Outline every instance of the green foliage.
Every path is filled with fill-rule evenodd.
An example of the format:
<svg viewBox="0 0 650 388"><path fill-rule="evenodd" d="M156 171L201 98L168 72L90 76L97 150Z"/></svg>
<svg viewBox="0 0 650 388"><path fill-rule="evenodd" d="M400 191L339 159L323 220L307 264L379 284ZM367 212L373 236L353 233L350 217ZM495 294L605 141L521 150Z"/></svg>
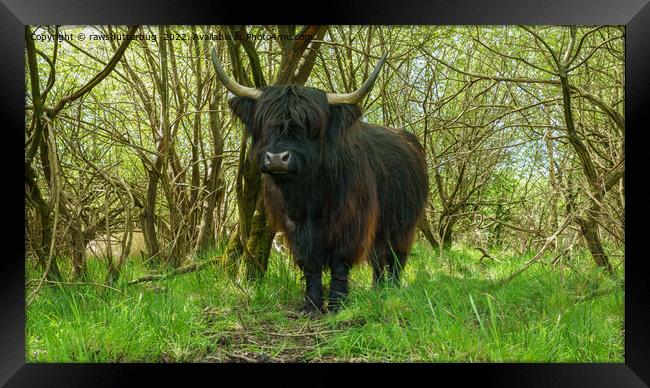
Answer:
<svg viewBox="0 0 650 388"><path fill-rule="evenodd" d="M188 361L343 361L582 362L623 362L624 287L595 271L588 254L575 257L569 266L558 268L546 264L535 264L503 287L497 282L512 273L531 257L508 256L506 252L489 252L502 263L480 258L479 252L461 249L439 253L417 244L406 269L403 288L372 289L370 267L363 265L352 270L350 300L341 312L314 320L293 315L302 300L302 282L299 273L286 257L273 255L266 277L256 284L235 284L218 265L158 282L128 286L122 281L114 290L94 285L46 286L27 312L27 361L65 362ZM137 261L130 261L122 280L144 275L145 267ZM90 279L102 279L103 263L92 262L89 274Z"/></svg>

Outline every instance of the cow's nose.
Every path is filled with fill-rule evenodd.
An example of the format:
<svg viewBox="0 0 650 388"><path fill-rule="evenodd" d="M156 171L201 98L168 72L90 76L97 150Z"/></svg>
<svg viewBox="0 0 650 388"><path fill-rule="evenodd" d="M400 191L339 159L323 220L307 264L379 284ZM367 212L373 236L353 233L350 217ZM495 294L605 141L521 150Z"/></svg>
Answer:
<svg viewBox="0 0 650 388"><path fill-rule="evenodd" d="M264 159L264 167L267 172L274 173L284 173L288 172L289 164L291 160L291 151L285 151L280 153L276 153L266 152Z"/></svg>

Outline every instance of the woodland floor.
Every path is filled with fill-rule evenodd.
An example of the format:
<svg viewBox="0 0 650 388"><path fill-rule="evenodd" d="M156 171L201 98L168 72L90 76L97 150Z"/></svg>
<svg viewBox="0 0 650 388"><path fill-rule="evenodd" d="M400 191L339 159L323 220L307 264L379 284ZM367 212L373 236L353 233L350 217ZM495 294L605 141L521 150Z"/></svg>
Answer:
<svg viewBox="0 0 650 388"><path fill-rule="evenodd" d="M93 284L44 286L27 310L27 362L373 362L380 361L403 362L624 362L624 318L623 267L620 259L616 261L617 269L613 278L595 269L590 257L581 254L552 266L547 256L505 284L499 282L522 267L534 254L519 256L503 251L490 251L497 260L483 259L478 251L461 247L441 253L417 243L406 269L402 288L371 289L371 274L368 265L355 268L351 276L350 299L342 311L314 319L298 316L296 312L302 301L302 283L300 275L287 258L274 253L266 277L257 284L238 283L230 279L220 267L212 265L198 271L152 282L129 285L125 282L148 273L137 259L129 261L121 282L112 289ZM104 275L104 263L89 263L89 282L100 283ZM26 268L31 279L38 276L33 268Z"/></svg>

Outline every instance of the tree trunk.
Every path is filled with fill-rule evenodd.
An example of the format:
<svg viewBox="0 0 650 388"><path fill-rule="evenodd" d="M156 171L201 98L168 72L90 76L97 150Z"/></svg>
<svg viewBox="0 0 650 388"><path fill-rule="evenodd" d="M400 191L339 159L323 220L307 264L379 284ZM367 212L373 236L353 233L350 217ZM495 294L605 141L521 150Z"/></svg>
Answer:
<svg viewBox="0 0 650 388"><path fill-rule="evenodd" d="M502 222L495 222L494 227L492 231L492 235L490 237L490 247L496 247L500 248L503 245L502 238L503 225ZM499 203L497 206L495 213L495 219L498 221L504 221L505 215L503 208L503 204Z"/></svg>
<svg viewBox="0 0 650 388"><path fill-rule="evenodd" d="M452 246L453 242L453 229L451 225L449 224L444 224L440 229L440 233L442 246L445 250L449 250Z"/></svg>
<svg viewBox="0 0 650 388"><path fill-rule="evenodd" d="M594 260L598 266L603 267L609 272L612 273L613 269L603 248L601 240L599 235L598 226L596 222L591 216L586 219L579 219L578 222L582 233L589 250Z"/></svg>
<svg viewBox="0 0 650 388"><path fill-rule="evenodd" d="M259 204L252 220L251 229L251 233L247 244L245 256L246 258L246 279L249 281L257 281L263 277L268 267L268 261L273 239L275 234L271 229L266 216L266 212L262 201L260 199Z"/></svg>
<svg viewBox="0 0 650 388"><path fill-rule="evenodd" d="M571 53L576 39L576 29L574 25L570 29L570 39L567 50L562 61L557 63L563 99L563 110L567 132L569 142L579 158L583 172L591 189L590 198L592 205L584 219L577 219L583 235L594 260L598 266L604 267L610 272L612 272L612 268L608 258L604 251L603 247L598 234L598 227L596 219L600 209L600 203L603 199L606 192L605 187L602 186L594 164L586 146L577 133L572 110L571 87L567 70L568 64L566 61Z"/></svg>
<svg viewBox="0 0 650 388"><path fill-rule="evenodd" d="M585 219L579 219L578 222L593 259L597 265L605 268L612 273L612 267L607 256L604 251L598 232L598 227L596 219L600 209L600 202L603 198L606 191L602 189L595 167L586 147L576 132L571 105L571 90L566 69L560 67L559 72L561 82L563 97L563 107L568 136L569 141L576 153L580 161L584 174L588 181L592 190L590 197L592 205Z"/></svg>
<svg viewBox="0 0 650 388"><path fill-rule="evenodd" d="M231 279L236 279L238 274L241 260L241 258L244 252L240 237L239 229L232 234L226 248L224 256L225 256L224 264L226 268L227 273Z"/></svg>
<svg viewBox="0 0 650 388"><path fill-rule="evenodd" d="M267 222L260 222L259 217L266 219L264 208L262 209L257 221L253 221L261 183L261 174L258 168L249 158L247 154L247 140L245 132L242 137L237 175L236 189L239 220L239 226L237 232L233 234L227 246L225 254L228 269L230 274L236 276L243 257L247 270L247 277L249 272L253 277L260 275L252 275L256 272L263 272L257 262L267 262L270 246L265 258L260 258L264 252L264 246L255 246L259 242L263 242L264 238L259 238L269 234L264 230ZM244 38L241 42L251 63L256 87L266 86L260 67L259 57L246 38L246 31L244 26L235 26L230 29L241 32ZM239 57L239 48L232 41L227 41L235 75L239 83L245 85L249 83L242 70L241 61ZM244 247L251 252L255 252L254 256L245 253ZM249 241L250 236L256 236L253 240ZM247 269L254 266L256 269Z"/></svg>
<svg viewBox="0 0 650 388"><path fill-rule="evenodd" d="M435 237L431 229L431 226L425 212L422 216L418 224L418 227L427 241L428 241L431 247L435 249L439 247L439 242Z"/></svg>
<svg viewBox="0 0 650 388"><path fill-rule="evenodd" d="M157 194L157 189L159 178L157 171L149 170L148 173L148 178L147 189L144 208L141 215L141 220L143 229L143 233L149 258L154 258L157 263L160 259L160 249L155 224L155 214ZM162 163L160 157L156 157L154 169L159 169Z"/></svg>
<svg viewBox="0 0 650 388"><path fill-rule="evenodd" d="M74 279L81 279L85 277L86 273L85 247L86 243L84 238L84 234L81 228L81 225L72 220L70 228L71 231L70 236L70 244L72 248L72 261L74 273L73 272Z"/></svg>
<svg viewBox="0 0 650 388"><path fill-rule="evenodd" d="M443 249L447 250L451 248L453 243L453 228L458 219L452 215L447 217L441 218L438 230L442 247Z"/></svg>
<svg viewBox="0 0 650 388"><path fill-rule="evenodd" d="M218 200L224 192L219 186L222 182L221 177L221 169L223 158L224 141L218 117L218 104L216 89L209 105L210 112L209 117L210 126L212 137L214 154L209 169L209 177L206 183L206 189L208 192L205 198L202 221L197 246L197 252L204 251L204 250L215 244L214 230L213 226L214 222L214 213Z"/></svg>
<svg viewBox="0 0 650 388"><path fill-rule="evenodd" d="M557 188L555 165L554 150L553 140L551 139L552 133L550 129L546 132L546 139L545 139L547 154L549 165L549 185L552 191L549 199L550 213L550 217L549 222L550 226L550 230L557 230L559 226L558 221L558 214L557 207L559 194ZM558 246L559 246L560 236L552 242L553 250L557 252ZM547 113L549 125L551 123L550 114Z"/></svg>
<svg viewBox="0 0 650 388"><path fill-rule="evenodd" d="M239 258L236 254L246 248L243 256L246 264L246 279L253 280L261 278L265 273L275 232L271 230L266 215L266 211L260 196L261 174L257 165L246 156L245 136L242 139L236 186L239 211L239 228L230 241L226 250L226 259L233 262L228 263L229 267L238 268ZM316 57L314 53L306 57L299 69L300 60L310 44L309 40L298 40L291 42L280 41L283 51L279 71L276 77L276 84L297 83L304 83L311 71ZM237 31L241 33L242 38L239 42L244 49L251 65L255 87L260 88L266 86L259 58L251 42L247 38L245 26L232 26L230 31ZM248 86L248 82L242 69L239 57L239 46L227 40L235 77L239 83ZM322 36L325 32L322 26L309 25L303 29L301 33ZM312 52L319 49L319 44L312 44L311 48ZM234 238L239 239L238 244Z"/></svg>
<svg viewBox="0 0 650 388"><path fill-rule="evenodd" d="M38 260L39 266L45 271L48 259L48 250L52 240L52 224L51 209L43 198L40 190L36 181L36 173L31 166L26 165L26 186L27 196L31 201L40 221L39 230L40 228L40 238L34 245L34 249ZM47 277L50 281L60 278L61 276L57 261L55 257L53 257Z"/></svg>
<svg viewBox="0 0 650 388"><path fill-rule="evenodd" d="M247 159L247 170L244 177L248 190L244 190L243 197L243 205L247 229L244 235L240 235L240 244L246 247L246 251L243 256L246 269L246 279L253 280L262 277L266 270L271 247L271 243L274 235L266 221L266 212L261 195L261 174L258 168L251 162ZM270 240L267 245L268 236L270 236ZM238 230L241 234L242 229Z"/></svg>

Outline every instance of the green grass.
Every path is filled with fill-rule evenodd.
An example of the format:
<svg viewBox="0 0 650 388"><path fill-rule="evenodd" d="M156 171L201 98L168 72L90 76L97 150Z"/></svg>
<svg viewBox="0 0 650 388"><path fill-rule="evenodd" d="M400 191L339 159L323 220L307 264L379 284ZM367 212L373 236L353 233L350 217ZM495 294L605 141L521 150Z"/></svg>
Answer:
<svg viewBox="0 0 650 388"><path fill-rule="evenodd" d="M160 281L128 286L124 282L146 273L144 266L135 259L128 263L117 291L94 285L50 285L43 288L27 311L27 360L34 362L132 362L312 361L547 362L624 362L624 297L622 281L616 281L596 270L588 256L572 258L571 266L550 266L546 257L502 287L497 283L519 268L534 255L519 257L502 252L492 252L502 263L486 259L479 263L479 252L460 248L440 255L423 244L416 244L406 268L402 288L371 289L371 271L368 265L356 266L351 275L351 294L346 306L341 312L316 319L295 316L295 312L303 301L301 276L286 257L274 255L265 278L258 284L236 284L217 266ZM101 282L104 276L103 263L91 262L89 281ZM617 279L623 279L622 266L618 267Z"/></svg>

